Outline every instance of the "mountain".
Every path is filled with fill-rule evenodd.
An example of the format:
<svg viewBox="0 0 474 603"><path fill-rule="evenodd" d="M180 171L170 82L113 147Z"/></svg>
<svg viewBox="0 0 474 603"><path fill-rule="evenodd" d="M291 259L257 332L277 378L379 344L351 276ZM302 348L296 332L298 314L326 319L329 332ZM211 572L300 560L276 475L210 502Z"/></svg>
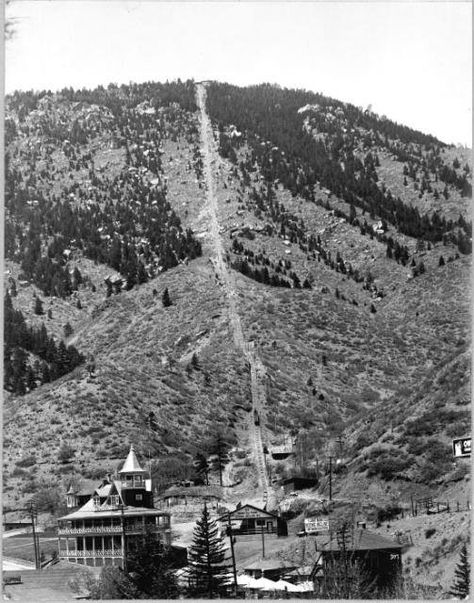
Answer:
<svg viewBox="0 0 474 603"><path fill-rule="evenodd" d="M436 490L464 479L464 472L451 469L450 438L469 432L469 279L472 228L469 210L472 182L470 153L346 103L317 94L265 85L243 88L212 82L206 85L205 109L213 127L214 141L207 141L194 81L60 91L18 92L6 98L5 285L11 310L5 332L4 499L6 508L19 509L32 494L45 493L52 478L61 481L64 491L71 480L100 477L123 457L131 441L152 463L161 484L196 476L195 455L211 453L216 434L222 434L231 453L225 480L243 482L250 497L256 490L253 416L256 382L262 385L259 432L266 446L296 438L298 470L308 470L339 446L345 469L335 486L341 495L353 496L361 481L381 485L380 503L385 503L384 486L397 483L406 496L420 488ZM272 475L286 475L293 467L268 460ZM167 289L171 304L162 303Z"/></svg>

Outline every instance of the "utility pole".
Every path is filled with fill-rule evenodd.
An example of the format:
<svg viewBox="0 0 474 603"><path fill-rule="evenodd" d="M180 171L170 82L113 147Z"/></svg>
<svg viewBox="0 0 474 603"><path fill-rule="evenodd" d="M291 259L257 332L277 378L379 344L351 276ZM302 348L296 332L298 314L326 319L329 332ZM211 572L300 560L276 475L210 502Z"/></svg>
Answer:
<svg viewBox="0 0 474 603"><path fill-rule="evenodd" d="M121 524L123 547L122 545L123 552L123 569L124 573L127 573L127 564L126 543L125 527L124 520L124 505L125 507L124 503L120 504L121 518Z"/></svg>
<svg viewBox="0 0 474 603"><path fill-rule="evenodd" d="M32 526L33 541L34 545L35 561L35 567L37 571L41 569L39 552L38 547L38 543L36 531L35 527L35 523L37 518L37 511L35 503L32 500L28 505L28 510L30 514Z"/></svg>
<svg viewBox="0 0 474 603"><path fill-rule="evenodd" d="M262 558L265 558L265 548L264 531L264 526L262 526L262 532L261 530L262 540Z"/></svg>
<svg viewBox="0 0 474 603"><path fill-rule="evenodd" d="M228 515L228 533L230 540L231 553L232 557L232 561L234 580L234 593L237 598L237 590L238 586L237 579L237 575L235 557L233 537L232 530L232 526L230 516L230 512Z"/></svg>
<svg viewBox="0 0 474 603"><path fill-rule="evenodd" d="M331 456L329 456L329 499L331 502L332 498L332 461L333 457Z"/></svg>

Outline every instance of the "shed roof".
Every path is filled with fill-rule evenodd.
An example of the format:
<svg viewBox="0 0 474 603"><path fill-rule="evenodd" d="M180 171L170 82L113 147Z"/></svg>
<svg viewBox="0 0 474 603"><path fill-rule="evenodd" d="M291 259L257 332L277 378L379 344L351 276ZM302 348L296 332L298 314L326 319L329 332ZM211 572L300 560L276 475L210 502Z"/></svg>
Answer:
<svg viewBox="0 0 474 603"><path fill-rule="evenodd" d="M286 569L294 569L297 565L296 563L292 562L285 561L281 559L277 558L270 559L268 558L263 558L253 562L248 565L243 566L243 570L259 570Z"/></svg>
<svg viewBox="0 0 474 603"><path fill-rule="evenodd" d="M395 550L400 551L404 546L395 541L365 529L358 529L353 531L353 540L349 536L346 546L346 550L350 551L375 550ZM321 551L338 551L342 549L336 538L332 535L326 540L321 543L320 546Z"/></svg>

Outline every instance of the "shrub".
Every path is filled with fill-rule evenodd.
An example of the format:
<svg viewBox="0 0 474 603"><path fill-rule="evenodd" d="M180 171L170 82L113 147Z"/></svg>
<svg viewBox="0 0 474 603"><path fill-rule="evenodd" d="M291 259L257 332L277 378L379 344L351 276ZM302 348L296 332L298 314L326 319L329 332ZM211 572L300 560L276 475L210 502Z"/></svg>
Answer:
<svg viewBox="0 0 474 603"><path fill-rule="evenodd" d="M74 465L69 464L67 465L59 466L58 469L58 473L61 474L70 473L75 471L75 469Z"/></svg>
<svg viewBox="0 0 474 603"><path fill-rule="evenodd" d="M381 508L376 509L376 519L377 523L381 523L387 521L389 521L397 517L401 513L402 509L398 504L391 504Z"/></svg>
<svg viewBox="0 0 474 603"><path fill-rule="evenodd" d="M69 445L67 443L63 443L58 453L58 460L62 463L68 463L74 455L75 453L74 449Z"/></svg>
<svg viewBox="0 0 474 603"><path fill-rule="evenodd" d="M436 528L429 528L425 530L425 538L428 539L436 533Z"/></svg>
<svg viewBox="0 0 474 603"><path fill-rule="evenodd" d="M367 476L377 475L384 480L391 480L400 477L400 473L412 466L414 459L403 451L401 451L394 449L384 450L382 453L378 448L379 455L376 459L372 453L370 462L366 464L367 470Z"/></svg>
<svg viewBox="0 0 474 603"><path fill-rule="evenodd" d="M100 479L104 477L106 472L103 468L97 467L92 468L86 469L82 471L83 474L86 479Z"/></svg>
<svg viewBox="0 0 474 603"><path fill-rule="evenodd" d="M34 500L36 504L38 512L48 512L52 514L56 513L63 504L62 498L56 489L48 488L45 487L38 490L34 496Z"/></svg>
<svg viewBox="0 0 474 603"><path fill-rule="evenodd" d="M363 448L367 447L373 443L373 441L367 433L361 433L357 438L357 439L354 444L354 450L359 450Z"/></svg>
<svg viewBox="0 0 474 603"><path fill-rule="evenodd" d="M16 466L19 467L28 467L32 466L36 464L36 458L33 454L23 458L18 461L17 460Z"/></svg>

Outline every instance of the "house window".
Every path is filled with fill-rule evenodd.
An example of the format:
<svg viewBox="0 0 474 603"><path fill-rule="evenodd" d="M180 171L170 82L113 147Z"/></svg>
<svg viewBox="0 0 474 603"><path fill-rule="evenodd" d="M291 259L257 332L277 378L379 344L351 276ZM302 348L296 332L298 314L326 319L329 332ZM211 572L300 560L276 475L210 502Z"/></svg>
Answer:
<svg viewBox="0 0 474 603"><path fill-rule="evenodd" d="M264 526L265 524L265 520L260 519L256 519L256 525L259 526Z"/></svg>

